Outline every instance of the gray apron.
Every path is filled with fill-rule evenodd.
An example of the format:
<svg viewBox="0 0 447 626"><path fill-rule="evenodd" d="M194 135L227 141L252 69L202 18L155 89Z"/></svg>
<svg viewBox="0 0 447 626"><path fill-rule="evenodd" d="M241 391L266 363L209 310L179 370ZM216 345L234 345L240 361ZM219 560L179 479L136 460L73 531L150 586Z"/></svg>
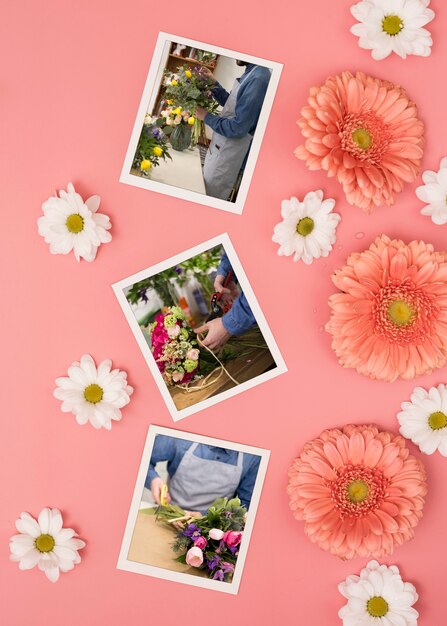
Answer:
<svg viewBox="0 0 447 626"><path fill-rule="evenodd" d="M206 512L216 498L222 497L233 498L236 492L242 475L243 453L238 453L237 465L232 465L214 460L201 459L193 454L199 444L195 442L186 452L169 484L169 490L173 503L187 510L193 511Z"/></svg>
<svg viewBox="0 0 447 626"><path fill-rule="evenodd" d="M212 139L204 163L203 174L207 195L222 199L227 200L236 181L241 167L250 147L253 136L247 133L244 137L230 138L213 131ZM237 79L219 116L227 118L234 117L237 95L241 84Z"/></svg>

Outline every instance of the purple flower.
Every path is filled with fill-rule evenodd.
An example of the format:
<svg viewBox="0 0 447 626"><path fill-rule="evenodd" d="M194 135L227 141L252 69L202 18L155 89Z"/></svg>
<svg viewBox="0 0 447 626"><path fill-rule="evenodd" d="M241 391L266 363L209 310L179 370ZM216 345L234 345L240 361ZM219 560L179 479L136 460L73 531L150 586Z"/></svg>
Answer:
<svg viewBox="0 0 447 626"><path fill-rule="evenodd" d="M225 574L234 572L234 567L232 564L225 561L224 560L221 564L221 568L224 573Z"/></svg>
<svg viewBox="0 0 447 626"><path fill-rule="evenodd" d="M182 274L183 269L178 266L177 265L174 269L174 270L178 275Z"/></svg>
<svg viewBox="0 0 447 626"><path fill-rule="evenodd" d="M222 569L219 569L214 573L213 578L215 580L223 581L224 579L224 573Z"/></svg>
<svg viewBox="0 0 447 626"><path fill-rule="evenodd" d="M201 536L201 532L199 528L194 524L188 524L185 530L182 532L183 536L191 538L194 541L199 537Z"/></svg>
<svg viewBox="0 0 447 626"><path fill-rule="evenodd" d="M239 546L228 546L228 550L230 551L233 556L237 555L239 551Z"/></svg>
<svg viewBox="0 0 447 626"><path fill-rule="evenodd" d="M210 571L214 570L214 569L220 565L221 559L218 555L214 555L210 558L207 557L207 566Z"/></svg>
<svg viewBox="0 0 447 626"><path fill-rule="evenodd" d="M153 137L159 137L161 132L159 128L155 127L152 129L152 133Z"/></svg>

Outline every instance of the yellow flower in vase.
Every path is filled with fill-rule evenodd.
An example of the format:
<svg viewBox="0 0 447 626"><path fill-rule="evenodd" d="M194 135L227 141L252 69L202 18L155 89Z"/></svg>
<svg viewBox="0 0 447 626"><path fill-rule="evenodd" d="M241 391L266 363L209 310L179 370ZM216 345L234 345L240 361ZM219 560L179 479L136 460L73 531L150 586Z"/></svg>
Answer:
<svg viewBox="0 0 447 626"><path fill-rule="evenodd" d="M192 116L188 118L188 124L192 126L195 122L195 118Z"/></svg>
<svg viewBox="0 0 447 626"><path fill-rule="evenodd" d="M158 157L162 156L163 155L163 151L161 147L157 146L156 145L153 149L153 154Z"/></svg>
<svg viewBox="0 0 447 626"><path fill-rule="evenodd" d="M172 99L168 99L167 102L168 105L172 105L173 104L173 100Z"/></svg>
<svg viewBox="0 0 447 626"><path fill-rule="evenodd" d="M180 115L182 110L182 107L179 106L171 112L175 115Z"/></svg>
<svg viewBox="0 0 447 626"><path fill-rule="evenodd" d="M172 79L171 81L171 85L174 86L175 86L179 83L178 82L176 79Z"/></svg>
<svg viewBox="0 0 447 626"><path fill-rule="evenodd" d="M152 166L151 160L145 159L141 161L140 168L143 171L148 171Z"/></svg>
<svg viewBox="0 0 447 626"><path fill-rule="evenodd" d="M186 70L185 72L185 76L190 79L192 76L192 74L190 70Z"/></svg>

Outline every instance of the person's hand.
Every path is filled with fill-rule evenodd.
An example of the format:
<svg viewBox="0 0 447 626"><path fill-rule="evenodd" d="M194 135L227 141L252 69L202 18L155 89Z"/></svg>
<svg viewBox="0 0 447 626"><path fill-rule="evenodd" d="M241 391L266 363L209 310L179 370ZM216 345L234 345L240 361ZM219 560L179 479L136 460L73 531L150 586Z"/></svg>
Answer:
<svg viewBox="0 0 447 626"><path fill-rule="evenodd" d="M196 109L194 116L194 117L199 119L203 121L208 111L202 107L198 106Z"/></svg>
<svg viewBox="0 0 447 626"><path fill-rule="evenodd" d="M231 304L239 296L239 292L236 283L232 280L225 288L223 284L225 280L225 277L221 275L217 275L214 282L214 288L216 292L222 294L222 296L220 300L224 306Z"/></svg>
<svg viewBox="0 0 447 626"><path fill-rule="evenodd" d="M157 505L161 505L161 493L164 483L160 477L155 477L151 483L151 492L154 499ZM165 497L166 505L172 500L168 491Z"/></svg>
<svg viewBox="0 0 447 626"><path fill-rule="evenodd" d="M213 83L216 82L216 79L214 75L211 71L210 69L205 66L202 66L201 70L201 74L213 82Z"/></svg>
<svg viewBox="0 0 447 626"><path fill-rule="evenodd" d="M202 341L203 345L212 350L220 349L229 339L231 335L224 326L221 318L217 318L207 322L207 323L193 331L197 334L207 332L206 336Z"/></svg>

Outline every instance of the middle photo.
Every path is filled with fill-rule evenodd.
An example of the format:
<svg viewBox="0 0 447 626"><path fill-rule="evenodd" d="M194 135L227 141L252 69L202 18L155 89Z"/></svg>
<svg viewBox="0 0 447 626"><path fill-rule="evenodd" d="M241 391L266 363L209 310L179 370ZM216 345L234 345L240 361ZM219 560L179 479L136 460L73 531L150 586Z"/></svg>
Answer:
<svg viewBox="0 0 447 626"><path fill-rule="evenodd" d="M114 284L113 289L174 420L176 421L259 384L287 371L286 366L233 247L226 233Z"/></svg>

